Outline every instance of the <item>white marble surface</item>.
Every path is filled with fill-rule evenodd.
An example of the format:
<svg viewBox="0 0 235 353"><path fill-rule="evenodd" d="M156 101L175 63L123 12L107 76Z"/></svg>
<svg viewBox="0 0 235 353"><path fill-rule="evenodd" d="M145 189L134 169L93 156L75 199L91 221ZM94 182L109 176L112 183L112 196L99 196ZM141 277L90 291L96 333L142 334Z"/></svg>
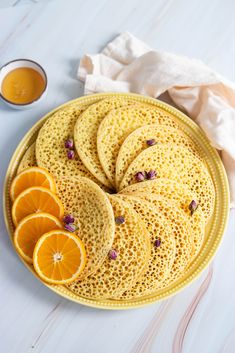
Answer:
<svg viewBox="0 0 235 353"><path fill-rule="evenodd" d="M167 353L231 353L235 352L235 243L234 239L235 219L235 211L232 211L223 243L213 263L213 269L207 270L198 280L172 299L140 309L128 311L102 311L81 306L63 299L51 292L29 273L19 260L12 248L1 216L0 225L0 353L109 353L138 353L142 352ZM8 109L4 104L0 102L0 138L1 166L0 170L1 188L8 163L15 148L28 129L45 113L60 104L82 94L82 85L74 78L80 56L87 52L95 53L109 40L123 30L128 30L157 48L200 58L230 79L235 80L235 43L234 39L235 27L234 15L235 11L235 4L233 0L125 0L99 0L9 1L13 6L8 6L4 0L0 12L0 65L13 58L25 57L34 59L42 64L48 73L49 83L48 95L44 102L32 110L20 112Z"/></svg>

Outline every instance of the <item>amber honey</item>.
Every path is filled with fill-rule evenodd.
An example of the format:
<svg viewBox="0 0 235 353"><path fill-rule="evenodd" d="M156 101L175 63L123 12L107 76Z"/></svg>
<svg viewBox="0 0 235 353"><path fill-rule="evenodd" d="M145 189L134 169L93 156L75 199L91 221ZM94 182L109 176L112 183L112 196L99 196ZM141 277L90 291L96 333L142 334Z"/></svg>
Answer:
<svg viewBox="0 0 235 353"><path fill-rule="evenodd" d="M44 79L40 73L34 69L26 67L20 67L22 68L17 68L11 71L4 77L1 88L1 92L3 97L9 101L16 104L27 104L32 102L36 100L40 97L44 90L46 84Z"/></svg>

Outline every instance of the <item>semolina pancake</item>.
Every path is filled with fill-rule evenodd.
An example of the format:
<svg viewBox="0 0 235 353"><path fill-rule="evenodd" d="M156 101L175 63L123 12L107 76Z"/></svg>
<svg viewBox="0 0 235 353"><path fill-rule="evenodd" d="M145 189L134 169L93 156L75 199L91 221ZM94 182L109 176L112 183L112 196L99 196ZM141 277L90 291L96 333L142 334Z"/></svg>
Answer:
<svg viewBox="0 0 235 353"><path fill-rule="evenodd" d="M140 193L148 193L157 196L162 196L171 201L175 202L177 206L183 210L187 216L191 224L193 231L193 236L194 246L192 256L192 260L197 256L200 250L204 240L205 230L205 220L200 204L194 213L192 215L189 206L193 199L194 200L197 201L196 196L190 191L186 185L182 184L170 179L163 178L159 178L151 181L146 181L142 183L137 183L129 186L121 191L121 194L130 195L137 195Z"/></svg>
<svg viewBox="0 0 235 353"><path fill-rule="evenodd" d="M111 249L115 250L117 255L116 259L111 259L107 255L103 263L94 274L81 281L77 281L67 286L72 291L81 296L92 298L115 298L122 295L125 291L134 286L138 279L146 269L150 254L150 242L149 235L144 224L139 216L130 205L117 196L111 196L110 194L109 199L112 205L115 217L124 216L124 223L120 224L116 224L114 240Z"/></svg>
<svg viewBox="0 0 235 353"><path fill-rule="evenodd" d="M151 205L158 208L160 212L164 215L173 228L173 233L175 238L176 246L175 259L173 265L167 278L158 286L159 290L164 285L169 282L168 277L173 282L179 278L187 267L191 261L192 257L192 253L194 245L193 242L193 230L190 223L183 210L179 209L174 203L165 198L161 196L157 196L145 193L139 194L138 193L138 197L146 201Z"/></svg>
<svg viewBox="0 0 235 353"><path fill-rule="evenodd" d="M36 165L48 171L55 181L54 193L58 194L61 226L81 242L85 247L62 268L68 273L80 260L80 254L85 260L78 277L74 277L72 283L62 279L61 286L56 286L60 292L82 303L101 306L122 307L137 305L161 298L176 291L194 276L199 264L203 265L206 259L205 253L214 225L213 218L217 215L218 201L223 198L224 186L219 192L215 203L215 190L218 191L219 171L212 166L217 160L208 144L197 128L179 113L160 103L155 105L151 100L132 95L122 95L110 94L97 96L72 102L47 115L34 143L21 153L22 158L18 166L18 173L30 166ZM56 255L53 261L62 260L62 255L57 248L62 240L56 237L51 248ZM37 135L34 128L28 136L30 141ZM24 186L26 190L32 180L26 180ZM43 258L42 265L47 269L47 259ZM208 151L212 153L212 158L208 155ZM85 102L97 102L91 104Z"/></svg>
<svg viewBox="0 0 235 353"><path fill-rule="evenodd" d="M79 278L83 278L86 277L92 273L100 266L101 266L112 246L115 230L114 216L112 207L108 198L99 186L87 178L64 177L57 180L57 189L58 195L64 207L65 215L70 214L75 218L74 224L77 229L75 232L80 237L84 244L87 256L87 262L84 269Z"/></svg>
<svg viewBox="0 0 235 353"><path fill-rule="evenodd" d="M100 124L97 135L97 148L100 161L104 171L112 185L116 187L115 172L116 162L121 145L130 133L143 125L156 124L162 124L175 127L178 126L173 117L167 115L160 109L154 108L150 106L143 106L133 105L111 110Z"/></svg>
<svg viewBox="0 0 235 353"><path fill-rule="evenodd" d="M71 176L86 177L96 182L98 181L95 178L87 169L76 152L74 159L69 159L67 155L67 150L65 147L65 141L69 138L73 138L73 132L75 124L77 120L86 106L81 106L74 104L55 112L44 124L40 130L36 142L36 158L38 166L46 169L57 179L63 176Z"/></svg>
<svg viewBox="0 0 235 353"><path fill-rule="evenodd" d="M179 183L183 181L196 196L204 215L206 222L211 217L214 208L215 192L212 179L205 165L186 148L168 144L170 145L157 145L150 147L139 154L128 168L120 185L121 190L128 186L137 182L135 177L136 173L153 170L156 174L156 178L165 178L172 179Z"/></svg>
<svg viewBox="0 0 235 353"><path fill-rule="evenodd" d="M127 136L120 148L117 158L116 163L116 185L119 186L122 179L128 167L133 160L137 157L139 153L146 149L150 146L154 144L174 144L178 146L182 146L188 148L194 155L200 159L202 158L195 144L182 130L170 126L155 124L150 125L145 125L140 127Z"/></svg>
<svg viewBox="0 0 235 353"><path fill-rule="evenodd" d="M33 144L29 146L22 158L20 162L17 170L17 174L18 174L25 169L29 167L35 166L37 165L35 153L35 143L33 143Z"/></svg>
<svg viewBox="0 0 235 353"><path fill-rule="evenodd" d="M99 159L97 151L97 133L99 125L102 120L110 110L130 104L133 104L133 100L126 99L123 97L111 97L102 100L88 107L78 119L74 128L74 134L75 146L78 154L84 164L89 171L93 175L103 184L112 189L112 185L105 174L101 165Z"/></svg>
<svg viewBox="0 0 235 353"><path fill-rule="evenodd" d="M173 233L174 229L157 207L149 205L149 202L132 195L119 195L120 198L130 204L139 215L144 222L150 236L151 252L146 271L144 272L142 276L132 288L127 291L122 295L122 299L128 299L149 294L155 291L169 274L174 262L176 250L175 242L175 238ZM156 241L158 242L156 247Z"/></svg>

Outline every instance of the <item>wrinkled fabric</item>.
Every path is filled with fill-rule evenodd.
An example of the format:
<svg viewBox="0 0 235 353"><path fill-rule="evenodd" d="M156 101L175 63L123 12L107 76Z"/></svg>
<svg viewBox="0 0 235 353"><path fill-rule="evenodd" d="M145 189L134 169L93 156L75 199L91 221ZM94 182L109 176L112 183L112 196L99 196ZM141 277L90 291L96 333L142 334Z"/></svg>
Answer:
<svg viewBox="0 0 235 353"><path fill-rule="evenodd" d="M219 150L229 179L231 199L231 207L235 207L235 85L208 67L199 60L176 55L171 53L154 50L128 32L124 32L107 45L100 54L92 55L86 55L80 60L77 77L85 83L84 90L86 94L101 92L133 92L157 98L166 92L177 107L182 110L196 122L204 131L214 147Z"/></svg>

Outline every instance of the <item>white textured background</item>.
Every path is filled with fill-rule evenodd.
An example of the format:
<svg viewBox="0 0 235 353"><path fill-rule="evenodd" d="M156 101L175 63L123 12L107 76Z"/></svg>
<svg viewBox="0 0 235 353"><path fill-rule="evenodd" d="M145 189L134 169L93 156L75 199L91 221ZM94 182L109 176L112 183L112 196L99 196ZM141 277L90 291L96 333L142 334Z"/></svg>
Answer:
<svg viewBox="0 0 235 353"><path fill-rule="evenodd" d="M0 353L138 353L142 352L163 353L235 353L235 212L233 210L223 243L210 270L206 270L198 280L172 299L140 309L123 312L104 311L87 308L65 300L51 292L34 278L20 262L12 248L1 216L0 225ZM235 5L234 0L105 0L30 0L0 0L0 65L11 59L23 57L34 59L42 64L48 73L49 83L48 96L42 104L32 110L19 112L8 109L4 104L0 102L0 177L2 185L6 169L11 156L18 143L30 127L44 114L58 105L82 94L82 86L75 78L79 58L85 53L96 53L111 39L122 31L127 30L138 36L153 47L200 58L230 79L235 81L235 23L234 19Z"/></svg>

